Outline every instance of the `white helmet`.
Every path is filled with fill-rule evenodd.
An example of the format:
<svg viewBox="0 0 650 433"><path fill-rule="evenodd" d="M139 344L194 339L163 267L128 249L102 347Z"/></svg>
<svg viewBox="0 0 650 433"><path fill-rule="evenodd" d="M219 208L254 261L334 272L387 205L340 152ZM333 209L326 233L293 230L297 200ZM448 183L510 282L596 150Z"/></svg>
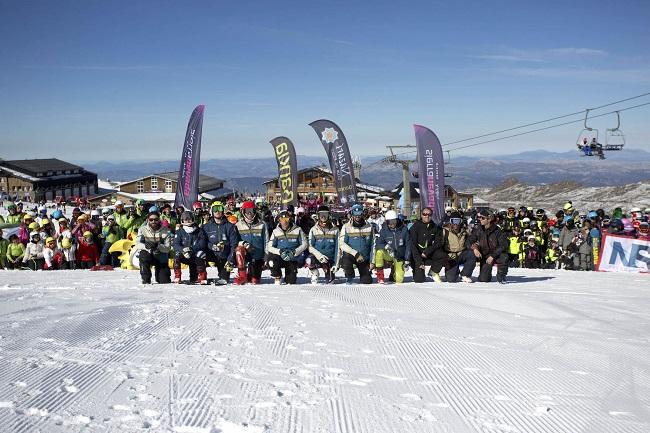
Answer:
<svg viewBox="0 0 650 433"><path fill-rule="evenodd" d="M398 218L397 213L393 210L389 210L385 213L385 217L384 215L385 220L395 220Z"/></svg>
<svg viewBox="0 0 650 433"><path fill-rule="evenodd" d="M100 214L98 210L95 209L91 211L91 216L100 216Z"/></svg>
<svg viewBox="0 0 650 433"><path fill-rule="evenodd" d="M302 207L298 207L295 212L296 214L305 213L305 209Z"/></svg>
<svg viewBox="0 0 650 433"><path fill-rule="evenodd" d="M630 210L631 213L635 213L638 212L638 213L642 212L640 208L639 207L635 207Z"/></svg>

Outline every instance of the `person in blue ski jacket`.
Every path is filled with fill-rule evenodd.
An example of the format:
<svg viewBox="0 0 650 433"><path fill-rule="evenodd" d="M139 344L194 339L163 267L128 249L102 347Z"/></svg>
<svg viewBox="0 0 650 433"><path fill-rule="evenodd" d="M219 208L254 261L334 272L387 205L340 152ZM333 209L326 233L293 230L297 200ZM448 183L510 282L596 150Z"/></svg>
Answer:
<svg viewBox="0 0 650 433"><path fill-rule="evenodd" d="M318 269L321 268L324 270L326 282L331 282L334 278L334 271L339 257L338 244L339 230L331 221L330 211L329 207L325 205L320 205L317 212L318 222L310 229L309 236L309 256L306 261L308 264L311 274L311 280L314 284L318 282L319 273Z"/></svg>
<svg viewBox="0 0 650 433"><path fill-rule="evenodd" d="M193 213L185 210L181 215L180 219L181 227L176 231L173 244L174 254L174 274L173 283L181 283L181 265L186 263L189 267L189 279L191 283L207 284L206 259L206 250L207 241L205 233L199 228L195 222Z"/></svg>
<svg viewBox="0 0 650 433"><path fill-rule="evenodd" d="M352 206L350 211L351 215L351 220L342 226L339 237L339 247L341 251L340 263L345 272L346 280L346 284L352 284L355 275L354 266L359 270L360 280L361 284L368 284L372 283L372 279L371 270L375 267L373 262L375 251L375 231L373 225L367 222L364 217L364 210L363 205L357 203Z"/></svg>
<svg viewBox="0 0 650 433"><path fill-rule="evenodd" d="M264 264L269 234L266 224L258 216L254 203L250 200L242 203L240 210L241 216L236 225L240 236L240 241L235 254L238 276L234 284L244 284L249 283L256 284L260 284L262 271Z"/></svg>
<svg viewBox="0 0 650 433"><path fill-rule="evenodd" d="M202 226L202 229L205 234L207 241L207 262L214 262L218 270L218 279L214 282L218 285L223 285L228 283L231 271L234 269L235 257L235 253L239 240L239 235L236 226L227 220L224 213L224 204L220 201L214 201L210 208L212 216L209 222Z"/></svg>
<svg viewBox="0 0 650 433"><path fill-rule="evenodd" d="M396 211L390 210L385 213L385 221L375 241L375 255L374 262L377 274L377 279L380 284L384 282L384 263L388 261L391 265L391 274L394 273L394 279L396 283L402 283L404 279L404 274L410 260L411 249L409 232L405 224L398 217Z"/></svg>
<svg viewBox="0 0 650 433"><path fill-rule="evenodd" d="M297 279L298 259L308 247L306 238L300 227L294 224L292 215L286 210L280 213L278 217L278 225L273 231L267 244L268 258L268 264L271 269L271 274L275 280L275 284L281 284L282 270L284 267L285 273L285 283L290 284L295 284Z"/></svg>

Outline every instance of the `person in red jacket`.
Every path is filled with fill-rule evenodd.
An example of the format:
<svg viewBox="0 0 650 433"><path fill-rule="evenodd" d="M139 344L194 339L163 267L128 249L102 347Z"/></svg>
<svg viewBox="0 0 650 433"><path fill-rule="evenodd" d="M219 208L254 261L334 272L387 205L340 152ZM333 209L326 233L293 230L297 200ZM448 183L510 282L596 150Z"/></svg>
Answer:
<svg viewBox="0 0 650 433"><path fill-rule="evenodd" d="M99 255L97 247L93 241L93 235L91 231L86 231L79 242L76 253L77 269L90 269L94 266L98 265L99 261Z"/></svg>

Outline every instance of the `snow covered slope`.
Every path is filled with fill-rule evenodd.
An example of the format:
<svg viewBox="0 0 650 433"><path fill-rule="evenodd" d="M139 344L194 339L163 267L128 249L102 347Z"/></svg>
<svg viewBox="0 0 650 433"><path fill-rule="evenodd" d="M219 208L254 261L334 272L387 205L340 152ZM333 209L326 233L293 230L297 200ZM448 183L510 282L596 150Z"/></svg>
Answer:
<svg viewBox="0 0 650 433"><path fill-rule="evenodd" d="M102 273L83 271L33 272L0 271L0 427L1 432L121 432L421 432L649 432L650 425L650 281L647 276L559 271L510 270L510 285L480 284L321 285L219 287L138 285L138 272L120 270Z"/></svg>

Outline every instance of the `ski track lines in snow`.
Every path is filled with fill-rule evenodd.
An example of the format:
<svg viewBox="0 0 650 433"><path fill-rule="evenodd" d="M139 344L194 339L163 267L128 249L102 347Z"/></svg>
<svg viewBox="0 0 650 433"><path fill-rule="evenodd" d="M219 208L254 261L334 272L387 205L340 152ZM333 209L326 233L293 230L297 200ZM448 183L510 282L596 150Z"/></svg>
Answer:
<svg viewBox="0 0 650 433"><path fill-rule="evenodd" d="M137 273L121 271L102 273L74 272L74 279L60 278L70 273L30 273L0 272L12 290L0 290L0 432L133 431L163 431L201 433L213 431L234 432L549 432L649 432L650 383L648 349L650 298L643 290L648 279L610 274L558 272L541 281L542 271L512 270L514 283L504 286L481 284L271 286L138 286Z"/></svg>

